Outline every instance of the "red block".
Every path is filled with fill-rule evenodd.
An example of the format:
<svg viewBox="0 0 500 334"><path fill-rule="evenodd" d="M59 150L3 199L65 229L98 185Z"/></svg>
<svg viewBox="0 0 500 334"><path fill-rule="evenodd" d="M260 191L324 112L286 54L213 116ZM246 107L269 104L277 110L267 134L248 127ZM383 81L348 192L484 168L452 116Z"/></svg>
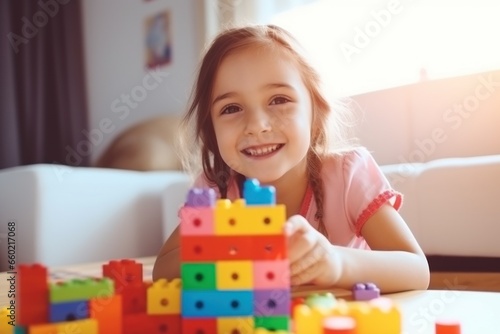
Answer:
<svg viewBox="0 0 500 334"><path fill-rule="evenodd" d="M20 326L27 326L35 324L47 323L49 319L49 292L47 268L39 264L31 265L19 265L17 269L16 284L16 302L17 312L16 323Z"/></svg>
<svg viewBox="0 0 500 334"><path fill-rule="evenodd" d="M49 300L47 294L47 302L39 304L33 304L27 299L17 304L16 325L22 327L26 327L31 325L49 323Z"/></svg>
<svg viewBox="0 0 500 334"><path fill-rule="evenodd" d="M145 313L140 313L136 314L130 314L123 317L123 334L143 334L148 333L148 315Z"/></svg>
<svg viewBox="0 0 500 334"><path fill-rule="evenodd" d="M180 315L149 315L145 313L141 313L137 314L132 314L124 316L123 321L123 334L179 334L185 332L181 332L181 319Z"/></svg>
<svg viewBox="0 0 500 334"><path fill-rule="evenodd" d="M288 258L288 254L287 241L286 236L282 235L265 235L261 236L251 236L252 250L252 260L271 260L284 259Z"/></svg>
<svg viewBox="0 0 500 334"><path fill-rule="evenodd" d="M150 327L147 333L156 334L181 334L181 315L165 314L161 315L148 315L148 323Z"/></svg>
<svg viewBox="0 0 500 334"><path fill-rule="evenodd" d="M48 277L47 268L39 264L34 264L32 265L19 265L17 269L16 283L17 285L17 294L32 294L35 292L48 291Z"/></svg>
<svg viewBox="0 0 500 334"><path fill-rule="evenodd" d="M286 236L280 235L246 236L247 235L239 236L217 236L181 236L181 261L189 261L194 262L199 261L203 262L212 261L237 260L271 260L284 259L288 257L287 244Z"/></svg>
<svg viewBox="0 0 500 334"><path fill-rule="evenodd" d="M122 290L125 286L142 283L143 281L143 267L142 263L138 263L134 260L126 259L118 261L114 260L109 262L103 265L103 277L107 277L113 280L115 284L115 290L117 294L120 294Z"/></svg>
<svg viewBox="0 0 500 334"><path fill-rule="evenodd" d="M182 334L201 334L199 333L208 334L217 334L217 318L182 318Z"/></svg>
<svg viewBox="0 0 500 334"><path fill-rule="evenodd" d="M133 285L129 285L123 288L121 295L122 295L122 301L123 314L125 315L129 314L146 313L147 309L147 290L150 285L151 287L151 282L141 282L143 283Z"/></svg>
<svg viewBox="0 0 500 334"><path fill-rule="evenodd" d="M244 236L181 236L181 261L212 261L235 260L246 260L252 258L252 245L251 238Z"/></svg>

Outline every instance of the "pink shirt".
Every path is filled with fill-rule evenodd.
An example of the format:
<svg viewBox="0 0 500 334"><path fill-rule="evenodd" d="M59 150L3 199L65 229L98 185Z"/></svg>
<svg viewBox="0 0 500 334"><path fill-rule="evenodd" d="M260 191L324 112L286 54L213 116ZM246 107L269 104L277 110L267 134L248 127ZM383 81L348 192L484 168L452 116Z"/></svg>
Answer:
<svg viewBox="0 0 500 334"><path fill-rule="evenodd" d="M333 155L324 159L321 173L324 184L324 208L323 217L330 241L332 244L350 247L367 249L369 248L361 234L361 230L366 221L384 204L388 202L398 211L402 203L402 195L392 188L370 153L364 148L360 147L341 155ZM318 224L315 218L317 208L312 189L308 187L301 207L300 214L305 217L312 226L317 228ZM240 197L238 188L234 180L228 187L228 199L233 200ZM201 175L195 182L195 187L207 187L208 183ZM215 188L217 194L219 189Z"/></svg>

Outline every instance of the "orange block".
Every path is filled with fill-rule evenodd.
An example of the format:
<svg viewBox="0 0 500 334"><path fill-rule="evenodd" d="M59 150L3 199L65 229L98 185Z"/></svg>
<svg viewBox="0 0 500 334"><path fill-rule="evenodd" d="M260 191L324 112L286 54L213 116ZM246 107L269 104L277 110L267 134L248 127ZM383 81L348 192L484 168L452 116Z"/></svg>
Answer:
<svg viewBox="0 0 500 334"><path fill-rule="evenodd" d="M90 318L97 320L99 327L99 333L116 334L122 334L122 295L115 295L110 297L94 298L90 299L89 304L89 308Z"/></svg>

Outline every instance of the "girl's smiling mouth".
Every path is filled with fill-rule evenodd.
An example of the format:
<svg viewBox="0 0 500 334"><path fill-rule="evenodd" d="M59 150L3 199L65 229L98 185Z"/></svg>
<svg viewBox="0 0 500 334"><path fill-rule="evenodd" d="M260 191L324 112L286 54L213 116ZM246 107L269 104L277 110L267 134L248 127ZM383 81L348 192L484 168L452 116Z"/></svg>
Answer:
<svg viewBox="0 0 500 334"><path fill-rule="evenodd" d="M284 145L285 144L270 144L268 145L263 145L250 147L242 150L241 152L247 156L252 157L258 158L259 157L265 157L270 155L276 152L281 149Z"/></svg>

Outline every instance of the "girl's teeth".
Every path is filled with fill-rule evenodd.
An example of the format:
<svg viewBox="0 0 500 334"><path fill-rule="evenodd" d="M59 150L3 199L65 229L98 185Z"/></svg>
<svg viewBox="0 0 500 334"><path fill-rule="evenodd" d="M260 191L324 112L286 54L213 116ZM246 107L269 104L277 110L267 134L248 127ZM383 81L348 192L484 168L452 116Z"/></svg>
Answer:
<svg viewBox="0 0 500 334"><path fill-rule="evenodd" d="M272 146L268 146L263 148L253 149L248 149L246 150L250 155L255 156L259 156L261 155L270 153L274 151L278 148L278 145L274 145Z"/></svg>

